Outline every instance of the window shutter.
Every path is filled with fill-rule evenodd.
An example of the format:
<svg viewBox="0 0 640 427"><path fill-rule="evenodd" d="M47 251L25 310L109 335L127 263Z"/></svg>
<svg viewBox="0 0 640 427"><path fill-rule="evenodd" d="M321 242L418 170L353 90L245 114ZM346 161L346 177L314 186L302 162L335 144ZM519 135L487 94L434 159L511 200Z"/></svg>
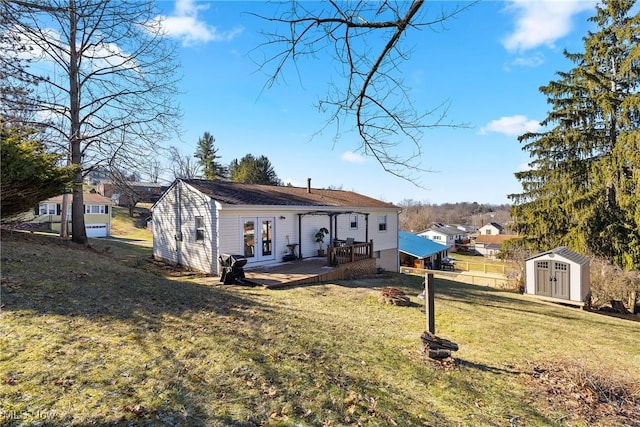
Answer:
<svg viewBox="0 0 640 427"><path fill-rule="evenodd" d="M61 215L61 204L57 204L56 207L56 213L57 211L56 215Z"/></svg>
<svg viewBox="0 0 640 427"><path fill-rule="evenodd" d="M39 206L36 206L34 209L34 215L38 216L39 214Z"/></svg>
<svg viewBox="0 0 640 427"><path fill-rule="evenodd" d="M105 214L108 214L109 212L109 206L107 205L105 205Z"/></svg>

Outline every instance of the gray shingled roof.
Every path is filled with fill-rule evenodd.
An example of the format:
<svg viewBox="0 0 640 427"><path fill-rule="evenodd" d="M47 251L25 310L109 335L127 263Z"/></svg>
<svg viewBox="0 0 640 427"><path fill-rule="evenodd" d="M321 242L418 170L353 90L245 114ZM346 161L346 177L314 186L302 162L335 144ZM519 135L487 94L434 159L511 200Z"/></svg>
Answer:
<svg viewBox="0 0 640 427"><path fill-rule="evenodd" d="M435 226L430 228L429 230L441 233L450 236L460 235L466 233L464 231L451 226L446 225L444 226Z"/></svg>
<svg viewBox="0 0 640 427"><path fill-rule="evenodd" d="M311 188L310 193L306 187L276 186L238 183L218 180L213 181L197 179L185 179L184 182L222 204L235 205L291 206L334 207L357 207L395 209L401 209L394 205L350 191Z"/></svg>
<svg viewBox="0 0 640 427"><path fill-rule="evenodd" d="M565 247L561 246L545 252L540 253L528 258L527 260L534 259L544 255L550 254L552 253L574 262L580 265L584 265L589 264L590 260L587 256L577 253Z"/></svg>

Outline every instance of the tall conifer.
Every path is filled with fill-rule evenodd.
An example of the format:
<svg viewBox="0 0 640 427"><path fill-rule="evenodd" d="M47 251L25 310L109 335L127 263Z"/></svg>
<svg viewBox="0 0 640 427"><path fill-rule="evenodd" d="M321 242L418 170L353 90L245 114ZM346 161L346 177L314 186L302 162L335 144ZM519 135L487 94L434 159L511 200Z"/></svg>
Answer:
<svg viewBox="0 0 640 427"><path fill-rule="evenodd" d="M514 204L512 212L515 230L522 235L522 243L531 250L545 250L562 244L579 251L603 256L628 269L640 268L640 15L631 13L635 0L606 0L596 8L596 15L589 19L597 25L597 30L584 37L584 53L564 53L575 66L569 72L557 72L558 78L540 89L547 97L551 110L543 122L544 132L523 134L519 139L532 158L530 170L515 173L523 188L522 193L509 195Z"/></svg>

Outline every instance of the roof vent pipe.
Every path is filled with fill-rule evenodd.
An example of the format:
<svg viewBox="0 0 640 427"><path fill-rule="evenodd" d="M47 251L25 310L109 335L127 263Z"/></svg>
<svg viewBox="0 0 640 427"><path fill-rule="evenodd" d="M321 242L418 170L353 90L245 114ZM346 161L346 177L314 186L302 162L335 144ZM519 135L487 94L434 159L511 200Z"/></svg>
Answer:
<svg viewBox="0 0 640 427"><path fill-rule="evenodd" d="M311 178L307 178L307 192L310 193L311 193Z"/></svg>

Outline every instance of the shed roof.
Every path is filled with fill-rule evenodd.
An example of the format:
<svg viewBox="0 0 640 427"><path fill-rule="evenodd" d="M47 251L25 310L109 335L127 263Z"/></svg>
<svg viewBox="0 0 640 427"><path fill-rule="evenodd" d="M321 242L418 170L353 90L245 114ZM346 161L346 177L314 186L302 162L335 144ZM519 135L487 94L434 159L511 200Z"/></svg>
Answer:
<svg viewBox="0 0 640 427"><path fill-rule="evenodd" d="M399 251L406 253L417 258L425 258L437 253L448 249L448 246L420 236L404 231L399 231Z"/></svg>
<svg viewBox="0 0 640 427"><path fill-rule="evenodd" d="M186 179L182 181L222 204L233 205L291 206L330 207L354 207L377 208L400 210L400 208L390 203L385 202L350 191L287 186L277 186L239 183L219 180L212 181L199 179Z"/></svg>
<svg viewBox="0 0 640 427"><path fill-rule="evenodd" d="M564 258L568 260L576 263L580 265L584 265L589 264L590 260L587 256L580 254L569 249L561 246L544 252L539 253L528 258L527 261L546 255L553 254Z"/></svg>

